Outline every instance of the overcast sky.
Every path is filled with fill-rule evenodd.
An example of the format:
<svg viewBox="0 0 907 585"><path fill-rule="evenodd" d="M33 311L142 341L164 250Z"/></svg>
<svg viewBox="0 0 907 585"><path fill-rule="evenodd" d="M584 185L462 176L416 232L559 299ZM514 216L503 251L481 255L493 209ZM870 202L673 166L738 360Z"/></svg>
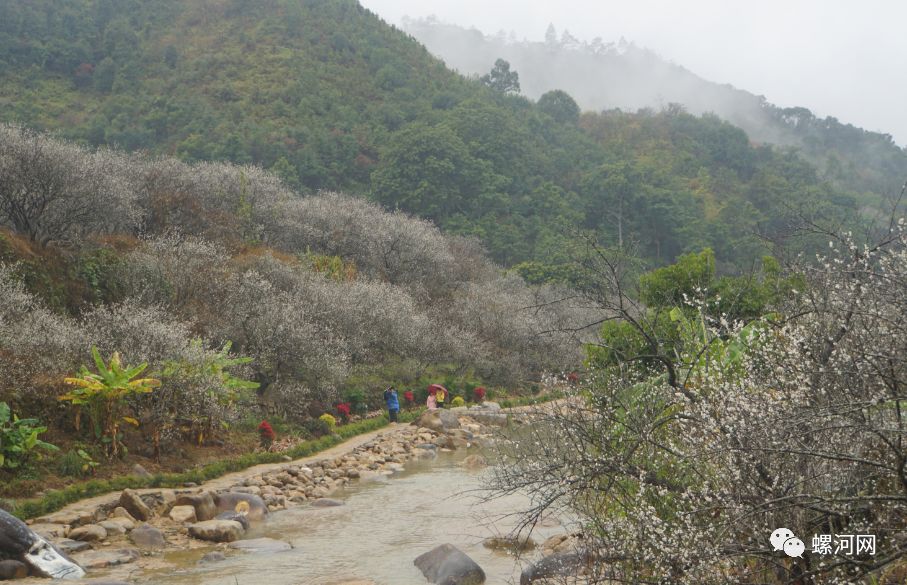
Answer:
<svg viewBox="0 0 907 585"><path fill-rule="evenodd" d="M806 106L819 116L831 115L865 129L890 133L902 147L907 141L907 2L894 0L763 0L756 2L735 0L467 0L359 0L365 6L390 23L400 25L402 17L436 16L444 22L475 27L487 34L515 31L518 39L541 40L549 23L554 24L559 34L565 29L581 40L617 41L621 37L647 48L709 80L732 85L763 96L780 107Z"/></svg>

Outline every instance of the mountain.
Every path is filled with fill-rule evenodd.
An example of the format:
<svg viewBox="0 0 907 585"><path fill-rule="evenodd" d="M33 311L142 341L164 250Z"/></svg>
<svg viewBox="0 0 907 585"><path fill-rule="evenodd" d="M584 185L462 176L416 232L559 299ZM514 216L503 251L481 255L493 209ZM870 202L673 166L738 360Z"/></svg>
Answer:
<svg viewBox="0 0 907 585"><path fill-rule="evenodd" d="M550 92L536 102L516 94L508 86L465 77L450 69L412 37L387 24L353 0L73 0L69 2L0 0L0 120L22 124L89 146L111 145L175 156L187 162L215 160L257 165L275 172L287 186L305 196L325 189L346 191L428 219L447 232L479 237L495 260L508 267L533 262L532 273L547 278L573 257L572 242L576 233L589 233L610 244L634 243L638 254L653 263L668 263L680 254L711 246L730 269L743 268L768 249L759 237L783 238L795 217L807 213L835 221L854 220L857 196L848 186L832 187L798 156L751 142L742 131L712 116L695 116L682 111L583 114L570 94Z"/></svg>
<svg viewBox="0 0 907 585"><path fill-rule="evenodd" d="M867 131L831 117L820 118L804 107L781 108L770 103L763 97L729 85L707 81L681 66L663 59L655 53L625 40L607 43L598 38L591 42L581 42L565 31L559 38L551 26L544 42L517 41L501 33L492 36L430 18L404 21L404 29L450 66L467 75L485 75L498 58L506 59L518 73L523 93L534 100L554 88L568 91L583 109L596 111L612 109L635 111L641 108L660 110L675 102L694 114L713 113L746 131L753 142L795 147L820 170L822 176L852 190L882 194L897 193L907 178L907 151L897 146L890 135Z"/></svg>

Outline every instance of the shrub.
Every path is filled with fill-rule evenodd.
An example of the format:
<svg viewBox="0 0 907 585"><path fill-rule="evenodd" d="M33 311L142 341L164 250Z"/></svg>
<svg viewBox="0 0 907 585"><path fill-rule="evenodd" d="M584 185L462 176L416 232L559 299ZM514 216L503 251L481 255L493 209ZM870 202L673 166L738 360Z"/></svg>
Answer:
<svg viewBox="0 0 907 585"><path fill-rule="evenodd" d="M260 443L263 448L268 449L276 438L276 434L270 424L264 419L257 427L260 437Z"/></svg>
<svg viewBox="0 0 907 585"><path fill-rule="evenodd" d="M56 460L56 470L60 475L70 477L82 477L94 474L96 467L100 465L88 452L81 448L74 450L69 450Z"/></svg>
<svg viewBox="0 0 907 585"><path fill-rule="evenodd" d="M456 407L465 406L465 401L463 397L461 396L455 396L451 402L451 407Z"/></svg>
<svg viewBox="0 0 907 585"><path fill-rule="evenodd" d="M318 419L322 425L322 429L324 433L330 435L334 434L336 427L336 418L329 414L327 413L321 415Z"/></svg>
<svg viewBox="0 0 907 585"><path fill-rule="evenodd" d="M486 392L485 387L480 386L473 389L473 394L475 402L481 403L485 400Z"/></svg>
<svg viewBox="0 0 907 585"><path fill-rule="evenodd" d="M342 420L345 422L349 421L351 413L351 407L349 402L345 402L337 404L336 409Z"/></svg>
<svg viewBox="0 0 907 585"><path fill-rule="evenodd" d="M92 373L83 365L76 377L65 378L65 383L77 387L70 392L59 397L60 400L67 401L76 406L86 406L93 426L95 437L104 442L109 456L115 456L120 453L121 441L119 426L122 421L138 426L138 421L121 413L129 396L151 392L161 382L153 378L137 378L146 369L147 364L122 367L119 355L116 351L110 359L109 365L105 364L97 349L93 347L92 353L98 373Z"/></svg>
<svg viewBox="0 0 907 585"><path fill-rule="evenodd" d="M25 464L36 449L57 450L57 447L38 438L40 434L46 432L47 428L39 425L39 421L35 419L21 419L12 413L7 403L0 401L0 468L16 469Z"/></svg>
<svg viewBox="0 0 907 585"><path fill-rule="evenodd" d="M403 396L407 407L412 407L415 403L415 399L413 391L408 390L403 393Z"/></svg>

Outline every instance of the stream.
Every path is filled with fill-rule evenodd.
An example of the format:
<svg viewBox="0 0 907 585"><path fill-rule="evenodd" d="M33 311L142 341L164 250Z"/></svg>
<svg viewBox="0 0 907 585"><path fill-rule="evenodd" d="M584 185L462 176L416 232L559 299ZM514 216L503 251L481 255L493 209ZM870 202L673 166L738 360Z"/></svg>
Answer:
<svg viewBox="0 0 907 585"><path fill-rule="evenodd" d="M232 550L225 561L206 564L197 563L204 551L176 551L164 553L165 568L144 572L138 583L202 585L263 585L263 578L267 585L325 585L358 579L368 579L380 585L413 585L427 582L412 562L417 556L445 542L453 544L475 560L484 570L489 584L519 583L521 562L506 553L485 548L481 541L487 537L507 534L516 522L506 514L522 509L527 501L525 497L511 496L482 504L474 491L482 487L482 471L470 471L458 465L467 452L440 453L438 458L408 462L405 469L386 479L360 482L334 493L331 497L345 502L342 506L323 508L304 506L274 513L266 524L251 531L246 538L266 536L293 544L293 550L276 553L244 553ZM555 520L535 529L533 537L537 543L566 529Z"/></svg>

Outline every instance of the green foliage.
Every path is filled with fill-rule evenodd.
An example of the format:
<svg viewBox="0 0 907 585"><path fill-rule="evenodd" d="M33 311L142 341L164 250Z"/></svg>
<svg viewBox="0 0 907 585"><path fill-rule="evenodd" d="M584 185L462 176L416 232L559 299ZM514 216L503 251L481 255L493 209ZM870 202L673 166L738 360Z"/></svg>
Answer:
<svg viewBox="0 0 907 585"><path fill-rule="evenodd" d="M455 396L450 403L451 407L456 407L465 406L466 403L464 398L461 396Z"/></svg>
<svg viewBox="0 0 907 585"><path fill-rule="evenodd" d="M368 398L364 390L360 388L351 388L343 393L344 402L349 402L351 409L351 413L357 415L363 415L368 411L369 407Z"/></svg>
<svg viewBox="0 0 907 585"><path fill-rule="evenodd" d="M335 433L336 427L337 422L335 417L328 413L325 413L318 417L319 422L321 423L321 427L324 433L324 434L331 435Z"/></svg>
<svg viewBox="0 0 907 585"><path fill-rule="evenodd" d="M56 460L55 465L58 473L63 476L70 477L83 477L93 475L96 469L100 464L84 448L78 448L64 453Z"/></svg>
<svg viewBox="0 0 907 585"><path fill-rule="evenodd" d="M513 93L517 95L520 91L519 76L517 72L510 69L510 63L503 59L498 58L495 62L494 66L491 71L480 79L480 81L494 91L504 94L508 94Z"/></svg>
<svg viewBox="0 0 907 585"><path fill-rule="evenodd" d="M699 298L711 288L715 278L715 255L711 249L706 249L697 254L692 253L683 255L672 265L657 269L640 277L640 298L646 305L654 307L670 307L682 305L686 302Z"/></svg>
<svg viewBox="0 0 907 585"><path fill-rule="evenodd" d="M40 422L35 418L21 419L13 413L7 402L0 402L0 469L17 469L25 465L34 454L40 449L48 451L56 451L58 447L37 438L47 430L46 426L40 426Z"/></svg>
<svg viewBox="0 0 907 585"><path fill-rule="evenodd" d="M59 397L60 400L69 402L73 405L86 407L93 426L95 437L105 444L109 456L117 456L122 450L121 438L118 426L123 422L138 426L138 420L122 414L127 398L140 394L148 393L161 384L159 380L152 378L137 378L147 368L147 364L123 367L118 353L114 352L107 365L96 348L92 346L92 354L98 373L91 372L83 365L76 376L63 379L68 384L77 388Z"/></svg>
<svg viewBox="0 0 907 585"><path fill-rule="evenodd" d="M575 101L563 91L546 92L536 104L516 95L518 75L501 59L482 82L449 72L420 45L353 2L289 2L270 0L212 8L171 0L109 3L100 11L88 0L68 1L64 10L49 0L4 4L0 37L0 101L12 105L0 111L0 118L60 132L77 141L176 154L188 160L227 159L271 168L286 184L304 193L333 188L369 195L386 205L431 218L448 231L480 238L496 261L509 266L532 261L534 278L563 281L571 256L567 233L584 229L611 243L640 242L640 255L661 265L691 250L713 247L732 268L743 269L766 251L752 233L779 234L794 203L829 218L850 221L857 215L853 197L819 182L815 170L795 155L752 145L742 131L712 116L694 117L675 107L660 114L611 112L579 116ZM105 295L104 278L92 270L86 274L96 297ZM214 51L206 39L218 39Z"/></svg>

